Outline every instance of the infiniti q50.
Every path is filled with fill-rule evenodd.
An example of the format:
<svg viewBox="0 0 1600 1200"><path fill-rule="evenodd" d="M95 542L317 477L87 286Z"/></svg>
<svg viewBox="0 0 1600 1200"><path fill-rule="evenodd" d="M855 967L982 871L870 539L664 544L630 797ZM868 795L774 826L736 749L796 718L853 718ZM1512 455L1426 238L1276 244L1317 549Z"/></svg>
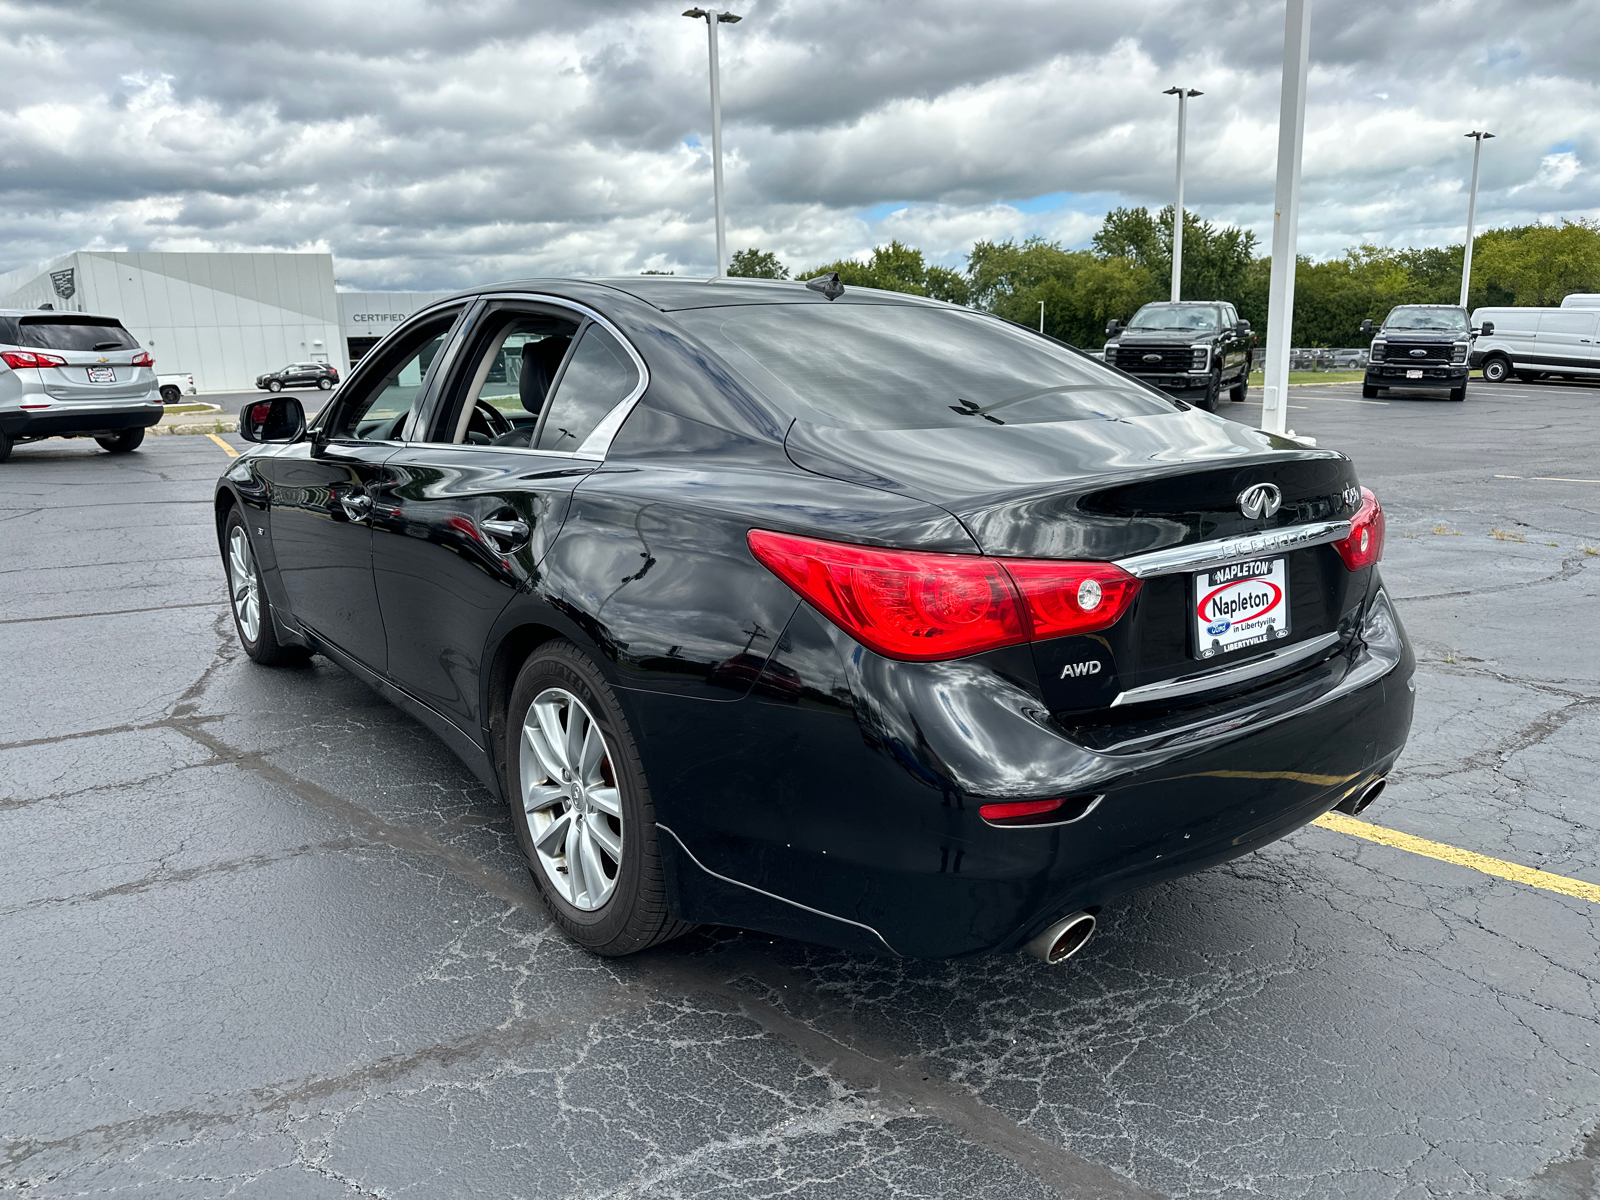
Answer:
<svg viewBox="0 0 1600 1200"><path fill-rule="evenodd" d="M860 950L935 957L1025 947L1053 962L1081 946L1099 907L1123 892L1245 854L1338 806L1355 812L1375 796L1404 743L1412 716L1412 654L1380 575L1384 513L1345 455L1273 436L1195 409L1046 336L976 311L838 284L648 278L606 281L536 280L467 292L416 314L370 353L312 420L285 394L246 406L240 430L253 446L218 481L215 518L240 640L258 664L325 655L419 719L505 800L543 901L573 939L602 955L635 952L701 923L728 924Z"/></svg>

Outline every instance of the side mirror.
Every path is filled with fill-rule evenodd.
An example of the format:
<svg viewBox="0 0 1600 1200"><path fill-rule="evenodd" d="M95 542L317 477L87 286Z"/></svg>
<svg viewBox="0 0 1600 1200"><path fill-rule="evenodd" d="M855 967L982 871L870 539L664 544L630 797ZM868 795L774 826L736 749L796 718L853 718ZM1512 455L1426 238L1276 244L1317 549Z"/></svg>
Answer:
<svg viewBox="0 0 1600 1200"><path fill-rule="evenodd" d="M1362 334L1370 334L1373 330L1373 323L1371 319L1364 319L1359 327Z"/></svg>
<svg viewBox="0 0 1600 1200"><path fill-rule="evenodd" d="M267 400L254 401L241 408L238 433L247 442L281 444L297 442L305 436L307 426L305 414L299 399L292 396L279 395Z"/></svg>
<svg viewBox="0 0 1600 1200"><path fill-rule="evenodd" d="M1236 322L1236 332L1243 334L1251 332L1251 325L1249 321L1241 318Z"/></svg>
<svg viewBox="0 0 1600 1200"><path fill-rule="evenodd" d="M1105 330L1107 338L1117 335L1122 326L1121 320L1113 318L1108 321Z"/></svg>
<svg viewBox="0 0 1600 1200"><path fill-rule="evenodd" d="M1493 336L1495 331L1494 323L1486 321L1482 325L1478 333L1484 336Z"/></svg>

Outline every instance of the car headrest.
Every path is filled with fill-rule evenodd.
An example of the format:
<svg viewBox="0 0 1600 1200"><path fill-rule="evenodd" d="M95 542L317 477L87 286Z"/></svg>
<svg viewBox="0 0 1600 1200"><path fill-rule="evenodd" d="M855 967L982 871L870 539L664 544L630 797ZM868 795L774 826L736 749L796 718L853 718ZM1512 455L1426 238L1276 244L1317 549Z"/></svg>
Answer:
<svg viewBox="0 0 1600 1200"><path fill-rule="evenodd" d="M525 343L522 347L522 369L519 381L519 396L524 409L537 415L541 410L557 371L572 340L570 336L551 336L536 342Z"/></svg>

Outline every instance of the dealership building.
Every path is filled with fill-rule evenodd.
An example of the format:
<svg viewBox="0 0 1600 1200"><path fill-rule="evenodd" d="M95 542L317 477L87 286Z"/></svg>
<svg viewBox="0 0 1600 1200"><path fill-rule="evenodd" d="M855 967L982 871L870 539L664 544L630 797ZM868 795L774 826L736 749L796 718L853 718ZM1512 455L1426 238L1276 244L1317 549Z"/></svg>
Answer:
<svg viewBox="0 0 1600 1200"><path fill-rule="evenodd" d="M251 389L258 374L295 362L323 361L345 371L406 316L450 293L342 292L336 289L331 255L316 253L193 253L78 251L42 265L0 275L0 308L81 311L117 317L152 352L159 373L192 373L201 393Z"/></svg>

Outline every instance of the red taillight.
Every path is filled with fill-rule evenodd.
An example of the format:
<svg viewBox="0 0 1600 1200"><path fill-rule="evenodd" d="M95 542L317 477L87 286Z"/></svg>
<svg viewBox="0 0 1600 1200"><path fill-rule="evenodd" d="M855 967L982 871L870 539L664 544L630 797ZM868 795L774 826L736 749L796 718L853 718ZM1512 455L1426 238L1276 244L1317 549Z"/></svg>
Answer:
<svg viewBox="0 0 1600 1200"><path fill-rule="evenodd" d="M148 352L142 351L133 357L131 365L138 367L154 367L154 359Z"/></svg>
<svg viewBox="0 0 1600 1200"><path fill-rule="evenodd" d="M981 805L979 810L981 818L991 821L1002 821L1035 816L1056 811L1066 803L1065 798L1009 802L999 802Z"/></svg>
<svg viewBox="0 0 1600 1200"><path fill-rule="evenodd" d="M30 351L0 351L0 359L13 369L28 368L58 367L67 365L66 360L54 355Z"/></svg>
<svg viewBox="0 0 1600 1200"><path fill-rule="evenodd" d="M1003 565L1017 585L1030 617L1034 640L1099 631L1115 623L1131 604L1141 585L1140 581L1111 563L1038 560L1003 560Z"/></svg>
<svg viewBox="0 0 1600 1200"><path fill-rule="evenodd" d="M1348 537L1333 544L1350 571L1363 569L1381 560L1385 537L1385 518L1380 504L1372 491L1364 487L1361 490L1362 502L1351 523L1351 531Z"/></svg>
<svg viewBox="0 0 1600 1200"><path fill-rule="evenodd" d="M879 549L751 529L747 538L754 556L853 637L885 656L910 661L931 661L954 658L1029 641L1103 629L1116 621L1132 602L1140 582L1111 564L999 559L976 556Z"/></svg>
<svg viewBox="0 0 1600 1200"><path fill-rule="evenodd" d="M888 550L816 540L752 529L747 540L754 556L853 637L885 656L911 661L930 661L953 658L1026 641L1029 634L1011 581L995 561L976 556Z"/></svg>

